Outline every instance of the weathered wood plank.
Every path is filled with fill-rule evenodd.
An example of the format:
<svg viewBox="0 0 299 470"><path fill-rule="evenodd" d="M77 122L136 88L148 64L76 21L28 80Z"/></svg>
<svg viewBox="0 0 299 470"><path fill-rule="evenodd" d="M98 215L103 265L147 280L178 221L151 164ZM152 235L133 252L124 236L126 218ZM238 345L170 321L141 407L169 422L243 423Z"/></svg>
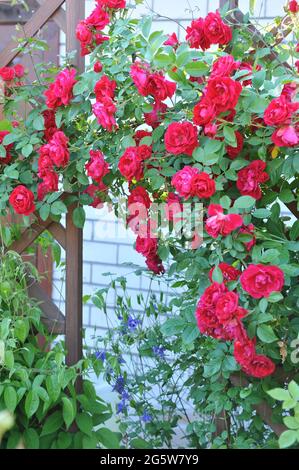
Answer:
<svg viewBox="0 0 299 470"><path fill-rule="evenodd" d="M32 17L24 26L23 30L16 34L16 36L23 38L23 37L28 38L33 37L41 28L53 15L61 6L65 0L52 0L48 1L35 12ZM16 41L12 40L7 45L0 53L0 68L9 65L12 60L18 55L18 51L14 50L17 46Z"/></svg>
<svg viewBox="0 0 299 470"><path fill-rule="evenodd" d="M53 14L51 19L55 22L64 33L66 33L66 15L65 11L61 8L60 8ZM46 4L48 0L36 0L39 5L41 5L41 6Z"/></svg>
<svg viewBox="0 0 299 470"><path fill-rule="evenodd" d="M68 52L77 51L76 57L74 61L74 65L78 68L79 72L84 72L85 64L85 58L80 55L80 44L76 37L76 29L77 25L85 16L85 0L76 0L75 6L73 0L66 0L66 17L67 27L66 46Z"/></svg>

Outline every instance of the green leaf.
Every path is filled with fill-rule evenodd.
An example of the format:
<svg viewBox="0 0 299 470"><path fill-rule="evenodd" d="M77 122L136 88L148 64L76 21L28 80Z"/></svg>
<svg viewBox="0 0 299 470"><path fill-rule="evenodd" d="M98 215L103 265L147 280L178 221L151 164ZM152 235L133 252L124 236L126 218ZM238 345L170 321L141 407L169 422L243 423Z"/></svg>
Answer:
<svg viewBox="0 0 299 470"><path fill-rule="evenodd" d="M297 440L297 432L295 431L287 430L289 431L285 431L280 435L278 443L280 448L286 448L292 446Z"/></svg>
<svg viewBox="0 0 299 470"><path fill-rule="evenodd" d="M212 276L212 280L220 284L223 282L223 274L219 266L216 266L213 270Z"/></svg>
<svg viewBox="0 0 299 470"><path fill-rule="evenodd" d="M75 410L72 402L69 398L65 397L62 398L63 408L63 418L66 425L67 430L73 422L75 418Z"/></svg>
<svg viewBox="0 0 299 470"><path fill-rule="evenodd" d="M61 428L63 424L63 420L62 415L60 411L56 411L50 416L46 420L42 430L41 436L44 436L49 435L55 433Z"/></svg>
<svg viewBox="0 0 299 470"><path fill-rule="evenodd" d="M34 415L37 410L39 406L39 403L40 401L36 391L34 390L30 390L27 395L25 402L25 411L28 418L30 418Z"/></svg>
<svg viewBox="0 0 299 470"><path fill-rule="evenodd" d="M236 200L233 207L239 209L248 209L252 207L253 207L256 202L256 199L250 196L242 196L237 199Z"/></svg>
<svg viewBox="0 0 299 470"><path fill-rule="evenodd" d="M51 206L51 213L54 215L60 215L67 212L67 208L65 204L61 201L55 201Z"/></svg>
<svg viewBox="0 0 299 470"><path fill-rule="evenodd" d="M278 302L283 299L283 295L279 292L272 292L267 299L268 299L269 302L274 303Z"/></svg>
<svg viewBox="0 0 299 470"><path fill-rule="evenodd" d="M74 225L78 228L83 228L85 223L86 216L85 211L82 207L78 207L74 210L73 215L73 221Z"/></svg>
<svg viewBox="0 0 299 470"><path fill-rule="evenodd" d="M270 217L271 216L271 212L267 209L256 209L253 213L252 215L256 218L262 219L266 219Z"/></svg>
<svg viewBox="0 0 299 470"><path fill-rule="evenodd" d="M50 214L51 208L50 204L46 203L42 205L39 210L39 213L42 220L45 221L47 220Z"/></svg>
<svg viewBox="0 0 299 470"><path fill-rule="evenodd" d="M226 126L223 128L223 132L225 139L225 141L231 146L236 147L237 145L237 141L235 133L235 131L233 128Z"/></svg>
<svg viewBox="0 0 299 470"><path fill-rule="evenodd" d="M284 417L283 420L284 424L290 429L295 430L299 429L299 420L291 416L286 416L288 417Z"/></svg>
<svg viewBox="0 0 299 470"><path fill-rule="evenodd" d="M288 389L292 398L299 401L299 385L293 380L289 383L288 388Z"/></svg>
<svg viewBox="0 0 299 470"><path fill-rule="evenodd" d="M145 39L148 39L149 37L152 25L152 17L148 16L149 17L144 17L146 18L142 21L142 25L141 30L143 35Z"/></svg>
<svg viewBox="0 0 299 470"><path fill-rule="evenodd" d="M18 319L15 324L15 334L18 340L24 343L28 335L29 331L29 325L28 320L24 319Z"/></svg>
<svg viewBox="0 0 299 470"><path fill-rule="evenodd" d="M186 72L191 76L194 77L199 77L205 75L209 69L209 68L206 63L198 61L195 61L188 63L185 67Z"/></svg>
<svg viewBox="0 0 299 470"><path fill-rule="evenodd" d="M11 370L14 366L14 356L13 351L9 350L5 351L5 359L4 363L7 368Z"/></svg>
<svg viewBox="0 0 299 470"><path fill-rule="evenodd" d="M23 156L27 158L28 157L30 156L33 151L33 147L32 144L26 144L23 148L22 146L21 152Z"/></svg>
<svg viewBox="0 0 299 470"><path fill-rule="evenodd" d="M288 391L284 389L280 388L275 388L266 392L269 395L276 400L280 401L284 401L289 399L290 397L290 395Z"/></svg>
<svg viewBox="0 0 299 470"><path fill-rule="evenodd" d="M14 412L17 405L17 395L14 387L10 386L4 388L4 403L7 410L13 413Z"/></svg>
<svg viewBox="0 0 299 470"><path fill-rule="evenodd" d="M227 196L226 195L220 198L220 204L224 209L228 210L230 208L231 204L231 199Z"/></svg>
<svg viewBox="0 0 299 470"><path fill-rule="evenodd" d="M120 445L120 439L121 435L118 433L114 432L107 428L100 428L96 433L99 440L103 446L107 448L108 449L119 449Z"/></svg>
<svg viewBox="0 0 299 470"><path fill-rule="evenodd" d="M265 324L261 324L263 325L258 326L257 330L257 334L260 339L265 343L271 343L278 340L278 339L273 330L271 326Z"/></svg>
<svg viewBox="0 0 299 470"><path fill-rule="evenodd" d="M299 220L296 220L293 225L290 231L290 236L291 240L295 240L299 238Z"/></svg>
<svg viewBox="0 0 299 470"><path fill-rule="evenodd" d="M0 145L0 158L6 158L6 151L5 147L1 144Z"/></svg>
<svg viewBox="0 0 299 470"><path fill-rule="evenodd" d="M188 325L183 331L182 335L182 339L183 343L187 344L191 344L199 335L199 330L195 324L193 325Z"/></svg>
<svg viewBox="0 0 299 470"><path fill-rule="evenodd" d="M39 449L39 436L36 430L32 428L27 428L29 429L26 429L23 436L24 440L25 448L28 449Z"/></svg>
<svg viewBox="0 0 299 470"><path fill-rule="evenodd" d="M76 422L79 428L83 433L89 435L87 436L92 436L93 424L91 416L86 413L80 413L82 414L78 414L76 418Z"/></svg>
<svg viewBox="0 0 299 470"><path fill-rule="evenodd" d="M44 130L45 123L44 122L44 117L42 115L38 115L33 121L33 127L38 131Z"/></svg>
<svg viewBox="0 0 299 470"><path fill-rule="evenodd" d="M136 438L132 440L131 443L132 448L137 449L149 449L151 447L149 443L143 439L141 438Z"/></svg>

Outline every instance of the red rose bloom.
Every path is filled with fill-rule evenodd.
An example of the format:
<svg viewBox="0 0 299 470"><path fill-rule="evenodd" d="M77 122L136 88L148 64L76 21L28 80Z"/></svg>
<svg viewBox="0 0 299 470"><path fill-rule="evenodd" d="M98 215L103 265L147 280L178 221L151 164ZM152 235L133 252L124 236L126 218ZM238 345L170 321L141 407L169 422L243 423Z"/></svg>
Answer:
<svg viewBox="0 0 299 470"><path fill-rule="evenodd" d="M162 261L158 255L153 256L151 255L147 257L146 262L148 269L158 275L163 274L165 271Z"/></svg>
<svg viewBox="0 0 299 470"><path fill-rule="evenodd" d="M100 102L104 101L107 97L113 99L115 94L115 90L117 85L115 81L114 80L110 80L108 76L104 75L103 75L100 80L96 83L94 90L94 92L96 96L96 100Z"/></svg>
<svg viewBox="0 0 299 470"><path fill-rule="evenodd" d="M203 18L198 18L200 19L194 20L192 21L191 25L187 27L187 31L186 40L189 44L191 48L196 48L196 49L200 48L204 51L210 47L211 43L207 37L204 32L204 22Z"/></svg>
<svg viewBox="0 0 299 470"><path fill-rule="evenodd" d="M151 158L152 154L152 147L147 145L140 145L137 150L138 158L143 161L147 160L147 159Z"/></svg>
<svg viewBox="0 0 299 470"><path fill-rule="evenodd" d="M95 208L99 209L103 207L104 204L103 203L98 193L101 192L106 189L105 185L101 184L101 187L100 187L96 185L92 184L87 187L87 189L83 192L87 194L93 199L90 205Z"/></svg>
<svg viewBox="0 0 299 470"><path fill-rule="evenodd" d="M96 28L98 30L102 30L109 24L110 20L109 14L105 11L102 9L100 5L98 5L86 19L85 22L92 27Z"/></svg>
<svg viewBox="0 0 299 470"><path fill-rule="evenodd" d="M45 91L45 95L47 99L46 103L48 107L54 109L60 106L69 104L73 97L73 87L77 81L75 78L76 74L76 70L72 68L73 69L65 69L58 74L55 80L55 82L50 85L49 89Z"/></svg>
<svg viewBox="0 0 299 470"><path fill-rule="evenodd" d="M214 283L206 289L200 300L201 305L203 305L206 307L216 307L217 302L219 299L223 294L228 292L228 290L224 283L220 284L216 282L212 282Z"/></svg>
<svg viewBox="0 0 299 470"><path fill-rule="evenodd" d="M190 166L185 166L182 170L178 171L172 178L172 186L174 187L181 197L189 198L191 196L192 190L192 179L199 174L199 170Z"/></svg>
<svg viewBox="0 0 299 470"><path fill-rule="evenodd" d="M192 196L196 196L200 198L210 198L214 194L216 190L216 186L215 182L208 174L204 172L200 172L192 177L191 186L191 194Z"/></svg>
<svg viewBox="0 0 299 470"><path fill-rule="evenodd" d="M158 245L158 243L157 239L148 237L141 237L139 234L136 240L136 251L144 256L148 257L151 256L155 256L157 251Z"/></svg>
<svg viewBox="0 0 299 470"><path fill-rule="evenodd" d="M138 186L132 190L128 198L128 210L130 214L135 213L137 216L136 211L140 211L140 209L142 209L142 213L146 213L148 209L149 209L151 205L151 201L147 192L145 188L140 186Z"/></svg>
<svg viewBox="0 0 299 470"><path fill-rule="evenodd" d="M120 173L124 176L127 181L132 181L133 179L140 180L143 176L143 170L142 159L138 156L138 147L128 147L125 151L123 155L120 159L118 166Z"/></svg>
<svg viewBox="0 0 299 470"><path fill-rule="evenodd" d="M267 357L263 355L256 354L255 347L255 340L249 340L249 338L245 338L240 341L235 341L234 346L234 356L236 361L240 364L243 371L248 374L254 377L259 378L263 378L270 375L274 372L275 368L275 364Z"/></svg>
<svg viewBox="0 0 299 470"><path fill-rule="evenodd" d="M142 139L146 137L150 137L152 136L152 132L147 131L143 130L137 130L135 133L133 138L134 138L137 147L138 146L139 146Z"/></svg>
<svg viewBox="0 0 299 470"><path fill-rule="evenodd" d="M168 106L164 103L158 101L154 103L153 110L149 113L144 113L145 123L150 126L154 129L158 127L163 120L168 109Z"/></svg>
<svg viewBox="0 0 299 470"><path fill-rule="evenodd" d="M282 290L284 283L284 274L282 270L276 266L267 266L259 264L257 265L250 265L242 274L240 278L241 285L243 289L247 292L254 298L259 299L263 297L268 297L273 292L278 292Z"/></svg>
<svg viewBox="0 0 299 470"><path fill-rule="evenodd" d="M217 112L219 113L230 110L236 106L242 89L242 85L229 77L219 77L209 80L206 91L206 98L215 105Z"/></svg>
<svg viewBox="0 0 299 470"><path fill-rule="evenodd" d="M278 129L274 132L271 138L273 143L277 146L280 147L291 147L295 146L299 144L299 132L297 132L295 127L288 125L290 126L285 126Z"/></svg>
<svg viewBox="0 0 299 470"><path fill-rule="evenodd" d="M170 124L166 131L164 140L166 149L169 153L176 155L185 154L191 156L195 148L199 146L198 137L198 131L196 127L191 123L186 121L186 122L175 123Z"/></svg>
<svg viewBox="0 0 299 470"><path fill-rule="evenodd" d="M215 119L216 115L215 107L214 107L213 103L204 97L203 97L200 102L195 105L193 113L193 122L198 125L200 126L204 126L210 123Z"/></svg>
<svg viewBox="0 0 299 470"><path fill-rule="evenodd" d="M43 111L44 123L45 130L44 131L44 135L45 139L49 142L52 138L55 133L59 130L56 125L55 115L55 111L50 109L48 110Z"/></svg>
<svg viewBox="0 0 299 470"><path fill-rule="evenodd" d="M164 42L164 45L169 46L171 46L175 48L179 45L179 41L175 32L170 35L168 35L168 39Z"/></svg>
<svg viewBox="0 0 299 470"><path fill-rule="evenodd" d="M13 80L15 77L15 72L14 68L10 67L4 67L0 68L0 76L5 82L9 82Z"/></svg>
<svg viewBox="0 0 299 470"><path fill-rule="evenodd" d="M235 214L231 214L225 215L221 206L217 204L210 204L208 211L209 218L206 221L205 227L207 232L212 238L216 238L220 235L225 236L229 235L232 231L242 226L243 224L243 218L239 215Z"/></svg>
<svg viewBox="0 0 299 470"><path fill-rule="evenodd" d="M38 194L38 201L42 201L46 195L47 194L53 192L58 191L58 185L59 179L58 174L53 171L49 171L45 176L44 175L43 182L38 185L37 196Z"/></svg>
<svg viewBox="0 0 299 470"><path fill-rule="evenodd" d="M299 6L297 0L290 0L288 6L289 11L293 13L297 13L299 10Z"/></svg>
<svg viewBox="0 0 299 470"><path fill-rule="evenodd" d="M113 9L124 9L126 6L126 0L97 0L97 2L101 7L105 7Z"/></svg>
<svg viewBox="0 0 299 470"><path fill-rule="evenodd" d="M90 153L90 158L89 162L85 165L87 172L88 176L92 178L95 182L100 183L101 183L103 177L109 173L109 166L107 162L105 162L104 156L102 152L98 150L96 151L91 150Z"/></svg>
<svg viewBox="0 0 299 470"><path fill-rule="evenodd" d="M176 90L176 84L165 79L165 78L161 72L157 72L149 75L146 85L145 90L145 96L150 95L154 97L156 101L163 101L168 98L172 98Z"/></svg>
<svg viewBox="0 0 299 470"><path fill-rule="evenodd" d="M269 179L269 175L264 171L266 167L266 163L260 160L255 160L246 167L240 170L238 173L237 187L242 195L247 195L252 197L256 199L260 199L262 195L260 184L265 182Z"/></svg>
<svg viewBox="0 0 299 470"><path fill-rule="evenodd" d="M16 64L14 67L15 76L18 78L22 78L24 76L25 72L24 66L21 64Z"/></svg>
<svg viewBox="0 0 299 470"><path fill-rule="evenodd" d="M61 131L57 131L53 136L51 140L48 145L49 149L49 154L52 161L55 166L65 168L69 162L70 156L68 148L68 143L69 141L65 134Z"/></svg>
<svg viewBox="0 0 299 470"><path fill-rule="evenodd" d="M99 61L97 61L94 65L94 72L99 73L101 73L103 69L103 66L101 62Z"/></svg>
<svg viewBox="0 0 299 470"><path fill-rule="evenodd" d="M111 132L117 127L115 116L117 109L112 99L107 98L101 102L97 102L92 106L93 112L97 119L99 124L105 129Z"/></svg>
<svg viewBox="0 0 299 470"><path fill-rule="evenodd" d="M225 322L233 318L234 314L236 311L238 307L239 296L234 292L228 292L221 295L221 296L218 300L216 306L216 315L219 321L221 322Z"/></svg>
<svg viewBox="0 0 299 470"><path fill-rule="evenodd" d="M231 146L227 146L226 149L226 151L230 158L233 159L237 157L239 155L243 148L244 143L244 139L242 135L239 131L235 131L235 134L237 143L236 147Z"/></svg>
<svg viewBox="0 0 299 470"><path fill-rule="evenodd" d="M227 55L221 57L214 62L211 73L210 78L211 79L218 77L225 77L223 76L229 77L233 72L237 70L240 65L240 63L235 61L233 56L231 55Z"/></svg>
<svg viewBox="0 0 299 470"><path fill-rule="evenodd" d="M251 78L247 79L245 78L252 75L254 71L260 71L261 69L261 67L258 63L255 67L255 70L250 62L242 62L240 65L239 69L242 71L243 70L247 70L248 72L248 74L243 75L240 79L242 82L243 86L247 86L252 84L252 80Z"/></svg>
<svg viewBox="0 0 299 470"><path fill-rule="evenodd" d="M241 272L237 269L230 265L226 263L222 262L218 266L222 272L223 276L223 281L224 283L237 280L241 274ZM211 282L213 282L212 278L213 272L215 268L212 268L209 273L209 278Z"/></svg>
<svg viewBox="0 0 299 470"><path fill-rule="evenodd" d="M34 198L34 194L29 189L22 185L18 185L12 192L9 198L9 202L12 207L16 213L27 216L34 212L35 210Z"/></svg>
<svg viewBox="0 0 299 470"><path fill-rule="evenodd" d="M267 125L272 126L276 126L285 124L289 124L292 116L299 108L299 103L293 103L283 95L278 98L273 99L269 105L266 109L264 113L264 120Z"/></svg>
<svg viewBox="0 0 299 470"><path fill-rule="evenodd" d="M224 45L228 44L232 39L232 32L230 27L224 23L218 11L216 13L210 12L207 16L204 21L203 30L205 36L211 44L215 44Z"/></svg>

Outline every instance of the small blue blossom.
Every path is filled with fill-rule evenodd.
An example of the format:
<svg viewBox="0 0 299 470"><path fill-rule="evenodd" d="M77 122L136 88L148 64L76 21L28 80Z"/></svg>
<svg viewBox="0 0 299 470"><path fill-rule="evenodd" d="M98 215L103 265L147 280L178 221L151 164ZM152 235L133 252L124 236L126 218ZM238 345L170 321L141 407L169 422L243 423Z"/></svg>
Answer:
<svg viewBox="0 0 299 470"><path fill-rule="evenodd" d="M121 395L123 393L125 384L124 377L120 375L120 376L117 377L114 387L113 386L113 391L115 391Z"/></svg>
<svg viewBox="0 0 299 470"><path fill-rule="evenodd" d="M142 416L141 415L141 419L144 423L148 423L152 421L152 416L146 411L145 410Z"/></svg>
<svg viewBox="0 0 299 470"><path fill-rule="evenodd" d="M130 314L127 321L127 326L129 330L134 331L135 331L139 324L141 324L141 321L138 319L133 318Z"/></svg>
<svg viewBox="0 0 299 470"><path fill-rule="evenodd" d="M121 364L125 364L126 362L123 358L121 354L118 358L118 363Z"/></svg>
<svg viewBox="0 0 299 470"><path fill-rule="evenodd" d="M155 355L160 358L163 359L165 358L165 348L157 346L154 346L152 349L152 350L154 354Z"/></svg>
<svg viewBox="0 0 299 470"><path fill-rule="evenodd" d="M121 402L117 404L117 414L119 414L125 412L127 407L126 403L123 399Z"/></svg>
<svg viewBox="0 0 299 470"><path fill-rule="evenodd" d="M124 390L121 395L123 401L128 400L129 400L129 396L128 392Z"/></svg>
<svg viewBox="0 0 299 470"><path fill-rule="evenodd" d="M96 359L100 360L104 362L106 359L106 351L104 350L100 350L102 351L96 351L95 354Z"/></svg>

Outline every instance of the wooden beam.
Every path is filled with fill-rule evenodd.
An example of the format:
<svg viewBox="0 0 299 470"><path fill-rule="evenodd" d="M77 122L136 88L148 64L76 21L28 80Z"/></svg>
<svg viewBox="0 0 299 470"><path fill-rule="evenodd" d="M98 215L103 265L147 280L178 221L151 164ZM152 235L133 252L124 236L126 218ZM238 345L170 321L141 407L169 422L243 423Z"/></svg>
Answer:
<svg viewBox="0 0 299 470"><path fill-rule="evenodd" d="M76 206L70 206L66 218L66 321L65 330L66 336L65 340L67 353L66 363L70 366L75 364L82 359L82 291L83 277L82 273L83 259L83 230L78 228L73 223L73 213ZM80 392L82 383L79 379L76 386L78 394Z"/></svg>
<svg viewBox="0 0 299 470"><path fill-rule="evenodd" d="M55 22L64 33L66 33L66 14L62 7L60 8L53 14L51 19ZM39 5L45 5L45 2L46 4L48 0L36 0Z"/></svg>
<svg viewBox="0 0 299 470"><path fill-rule="evenodd" d="M28 228L23 232L21 238L13 242L9 247L9 251L14 251L20 254L22 254L47 228L52 222L50 219L46 222L41 223L39 222L35 222Z"/></svg>
<svg viewBox="0 0 299 470"><path fill-rule="evenodd" d="M40 307L43 313L42 318L43 323L45 324L49 332L53 334L65 334L65 318L59 308L55 305L50 297L44 290L38 282L35 282L28 276L27 282L29 295L40 303Z"/></svg>
<svg viewBox="0 0 299 470"><path fill-rule="evenodd" d="M63 249L66 249L66 231L65 229L60 223L52 222L47 228L48 231L52 234L55 239L60 245Z"/></svg>
<svg viewBox="0 0 299 470"><path fill-rule="evenodd" d="M23 30L15 34L20 38L30 38L35 36L36 34L45 24L61 6L65 0L52 0L48 1L35 12L32 17L24 26ZM12 60L18 55L18 51L15 50L17 44L15 40L11 40L8 44L0 53L0 68L9 65ZM80 1L82 0L75 0Z"/></svg>
<svg viewBox="0 0 299 470"><path fill-rule="evenodd" d="M75 6L73 0L66 0L66 17L67 29L66 44L67 52L71 52L76 51L77 53L73 63L77 68L80 73L83 73L85 69L85 58L81 56L80 51L80 44L76 37L76 29L77 25L81 20L85 18L85 0L76 0Z"/></svg>

